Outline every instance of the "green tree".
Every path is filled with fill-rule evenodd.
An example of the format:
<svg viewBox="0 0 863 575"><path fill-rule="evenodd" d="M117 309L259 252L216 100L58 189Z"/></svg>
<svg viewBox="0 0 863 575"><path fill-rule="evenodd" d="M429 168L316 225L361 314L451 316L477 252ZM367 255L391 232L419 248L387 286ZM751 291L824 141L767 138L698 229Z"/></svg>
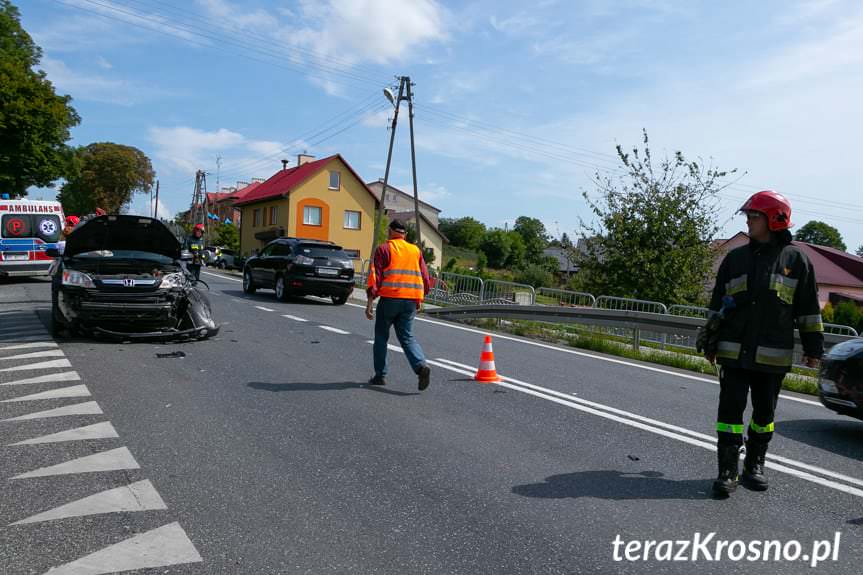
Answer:
<svg viewBox="0 0 863 575"><path fill-rule="evenodd" d="M544 224L538 219L525 216L521 216L516 219L513 230L521 236L524 242L526 249L526 260L531 263L538 263L543 256L543 251L548 245L549 236L546 231Z"/></svg>
<svg viewBox="0 0 863 575"><path fill-rule="evenodd" d="M480 250L486 255L488 266L492 268L500 268L504 267L509 257L512 248L510 235L503 230L497 229L493 229L486 233L481 243Z"/></svg>
<svg viewBox="0 0 863 575"><path fill-rule="evenodd" d="M210 232L215 239L215 245L226 247L236 251L239 249L239 233L237 228L230 224L219 223L210 225Z"/></svg>
<svg viewBox="0 0 863 575"><path fill-rule="evenodd" d="M830 247L844 251L846 250L846 245L842 239L841 235L837 229L823 222L814 220L808 222L796 232L794 238L795 240L817 245Z"/></svg>
<svg viewBox="0 0 863 575"><path fill-rule="evenodd" d="M863 313L860 309L853 301L841 301L834 309L833 318L833 323L852 327L860 331L863 320Z"/></svg>
<svg viewBox="0 0 863 575"><path fill-rule="evenodd" d="M80 214L92 213L97 206L109 212L117 212L132 199L133 194L150 192L154 179L154 172L149 158L137 148L108 142L91 144L75 150L72 169L57 198L62 202L65 213Z"/></svg>
<svg viewBox="0 0 863 575"><path fill-rule="evenodd" d="M862 244L857 248L856 252L855 252L858 257L863 257L863 244Z"/></svg>
<svg viewBox="0 0 863 575"><path fill-rule="evenodd" d="M711 268L713 255L708 244L718 229L715 217L717 205L716 195L722 188L719 181L730 173L695 161L688 161L680 151L656 164L650 152L648 135L643 131L643 149L635 148L628 154L618 145L617 154L625 174L618 177L595 175L596 195L583 194L598 222L581 222L586 253L579 255L578 288L592 293L680 303L701 301L705 281Z"/></svg>
<svg viewBox="0 0 863 575"><path fill-rule="evenodd" d="M528 261L528 249L522 235L515 231L507 232L510 245L510 251L505 263L506 267L510 269L520 269L524 267Z"/></svg>
<svg viewBox="0 0 863 575"><path fill-rule="evenodd" d="M554 283L554 277L544 265L536 264L530 264L518 272L515 277L516 282L530 285L535 288L542 287L551 287Z"/></svg>
<svg viewBox="0 0 863 575"><path fill-rule="evenodd" d="M69 130L80 122L80 118L70 105L71 97L57 95L43 71L34 70L41 60L41 50L21 26L19 11L9 0L0 0L0 191L7 192L14 197L25 195L29 186L50 186L66 173L69 153L66 144L70 137Z"/></svg>
<svg viewBox="0 0 863 575"><path fill-rule="evenodd" d="M824 323L835 323L834 310L832 304L829 302L827 302L822 310L821 315L822 313L822 319Z"/></svg>
<svg viewBox="0 0 863 575"><path fill-rule="evenodd" d="M486 232L485 225L471 217L463 217L458 219L446 218L440 220L439 229L449 240L451 245L459 247L463 247L474 250L478 249Z"/></svg>

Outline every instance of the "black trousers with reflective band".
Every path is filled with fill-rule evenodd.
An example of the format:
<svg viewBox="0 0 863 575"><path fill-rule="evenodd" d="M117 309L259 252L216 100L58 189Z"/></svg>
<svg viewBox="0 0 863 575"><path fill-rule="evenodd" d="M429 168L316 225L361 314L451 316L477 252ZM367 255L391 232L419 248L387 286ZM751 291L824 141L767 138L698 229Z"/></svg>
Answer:
<svg viewBox="0 0 863 575"><path fill-rule="evenodd" d="M743 444L743 430L747 431L749 439L756 443L769 443L773 434L772 430L775 410L784 374L769 373L743 369L722 367L720 375L720 395L717 420L719 429L721 424L738 427L741 433L718 430L718 443L739 445ZM751 392L753 410L750 425L744 428L743 417L747 404L747 395Z"/></svg>

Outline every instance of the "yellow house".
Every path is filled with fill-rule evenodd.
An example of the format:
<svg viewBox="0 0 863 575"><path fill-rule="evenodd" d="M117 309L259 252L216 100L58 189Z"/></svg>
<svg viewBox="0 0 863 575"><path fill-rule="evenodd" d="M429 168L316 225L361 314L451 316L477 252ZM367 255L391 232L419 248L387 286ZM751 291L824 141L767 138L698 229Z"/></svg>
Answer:
<svg viewBox="0 0 863 575"><path fill-rule="evenodd" d="M342 246L349 254L358 259L370 259L377 198L340 154L318 160L309 155L299 155L296 167L286 167L241 197L234 205L241 210L240 253L246 256L260 249L270 241L281 236L328 240Z"/></svg>

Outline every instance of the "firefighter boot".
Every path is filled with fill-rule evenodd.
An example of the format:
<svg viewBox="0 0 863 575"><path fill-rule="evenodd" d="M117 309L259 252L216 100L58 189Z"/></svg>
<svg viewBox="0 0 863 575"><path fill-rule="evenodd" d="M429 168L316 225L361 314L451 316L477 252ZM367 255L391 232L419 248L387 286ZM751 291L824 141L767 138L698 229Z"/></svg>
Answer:
<svg viewBox="0 0 863 575"><path fill-rule="evenodd" d="M765 459L768 443L756 443L748 439L746 443L746 455L744 460L743 473L741 479L745 486L756 491L766 491L768 488L768 481L764 472L765 463Z"/></svg>
<svg viewBox="0 0 863 575"><path fill-rule="evenodd" d="M717 448L719 474L713 485L713 490L714 494L720 497L726 497L736 490L738 483L738 473L739 447L736 445L719 444Z"/></svg>

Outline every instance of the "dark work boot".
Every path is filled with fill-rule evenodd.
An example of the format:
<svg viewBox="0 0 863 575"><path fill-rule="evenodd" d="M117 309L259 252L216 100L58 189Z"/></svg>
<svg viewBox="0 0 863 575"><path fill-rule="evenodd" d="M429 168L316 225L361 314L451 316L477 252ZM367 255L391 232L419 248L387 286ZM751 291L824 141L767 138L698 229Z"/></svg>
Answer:
<svg viewBox="0 0 863 575"><path fill-rule="evenodd" d="M425 390L429 385L430 381L430 369L427 365L423 364L417 371L418 379L418 389L421 391Z"/></svg>
<svg viewBox="0 0 863 575"><path fill-rule="evenodd" d="M745 486L755 491L766 491L768 488L768 481L765 474L765 460L768 444L766 443L756 443L747 439L746 446L746 455L744 460L743 473L741 479Z"/></svg>
<svg viewBox="0 0 863 575"><path fill-rule="evenodd" d="M381 386L385 386L386 382L384 377L379 375L375 375L367 382L371 385Z"/></svg>
<svg viewBox="0 0 863 575"><path fill-rule="evenodd" d="M719 473L717 478L713 484L713 490L714 494L720 497L727 497L736 490L738 483L738 473L739 447L736 445L719 444L717 450L718 465Z"/></svg>

